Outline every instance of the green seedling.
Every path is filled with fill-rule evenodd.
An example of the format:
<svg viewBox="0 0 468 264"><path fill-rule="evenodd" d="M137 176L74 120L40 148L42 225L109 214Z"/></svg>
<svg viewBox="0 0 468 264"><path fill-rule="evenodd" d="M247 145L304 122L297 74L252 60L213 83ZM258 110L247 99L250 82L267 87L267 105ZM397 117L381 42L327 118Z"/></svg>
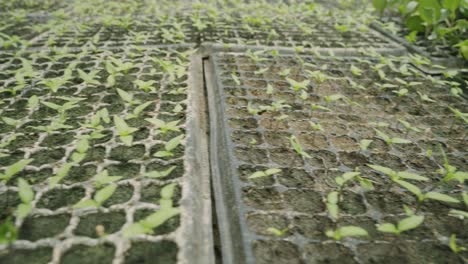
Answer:
<svg viewBox="0 0 468 264"><path fill-rule="evenodd" d="M109 184L109 185L97 191L93 198L93 199L82 200L73 206L75 208L82 208L99 207L107 200L111 197L117 188L118 186L115 184Z"/></svg>
<svg viewBox="0 0 468 264"><path fill-rule="evenodd" d="M425 156L429 158L431 158L433 155L433 150L430 148L428 148L425 152Z"/></svg>
<svg viewBox="0 0 468 264"><path fill-rule="evenodd" d="M302 90L300 91L300 95L299 97L303 100L307 100L309 97L309 95L306 90Z"/></svg>
<svg viewBox="0 0 468 264"><path fill-rule="evenodd" d="M40 102L39 101L39 97L36 95L31 96L28 100L27 107L29 110L33 110L37 108L38 107Z"/></svg>
<svg viewBox="0 0 468 264"><path fill-rule="evenodd" d="M369 122L369 125L377 127L384 127L382 128L388 127L391 125L386 122L379 121L381 122Z"/></svg>
<svg viewBox="0 0 468 264"><path fill-rule="evenodd" d="M452 234L450 238L449 246L452 251L456 254L461 253L459 252L467 251L468 249L462 246L458 246L457 243L456 235L454 234Z"/></svg>
<svg viewBox="0 0 468 264"><path fill-rule="evenodd" d="M363 72L362 70L352 64L350 67L350 70L353 75L357 76L361 76Z"/></svg>
<svg viewBox="0 0 468 264"><path fill-rule="evenodd" d="M5 169L4 173L0 173L0 179L5 183L6 183L15 175L24 169L27 165L33 161L33 159L23 159L9 166Z"/></svg>
<svg viewBox="0 0 468 264"><path fill-rule="evenodd" d="M240 80L236 74L234 73L232 73L231 76L233 80L236 84L236 85L240 86L241 84Z"/></svg>
<svg viewBox="0 0 468 264"><path fill-rule="evenodd" d="M14 96L16 96L16 94L24 89L27 85L27 83L24 77L25 77L23 73L19 72L17 72L15 73L16 85L11 88L4 88L0 90L0 93L9 93Z"/></svg>
<svg viewBox="0 0 468 264"><path fill-rule="evenodd" d="M295 151L301 156L305 158L311 158L311 157L308 153L304 151L302 147L295 136L293 134L289 139L290 143Z"/></svg>
<svg viewBox="0 0 468 264"><path fill-rule="evenodd" d="M387 145L398 144L408 144L413 143L409 140L397 137L391 138L387 135L381 131L377 129L373 129L376 131L378 137L386 142Z"/></svg>
<svg viewBox="0 0 468 264"><path fill-rule="evenodd" d="M448 83L443 85L449 85L451 86L450 93L453 96L460 98L463 94L463 89L459 86L461 86L461 84L457 82L446 82Z"/></svg>
<svg viewBox="0 0 468 264"><path fill-rule="evenodd" d="M133 94L128 93L125 91L118 88L117 87L117 91L119 95L122 99L124 101L131 105L133 105L140 104L141 102L140 100L134 99L134 98Z"/></svg>
<svg viewBox="0 0 468 264"><path fill-rule="evenodd" d="M432 99L426 94L422 94L421 92L417 91L417 93L420 97L421 100L425 102L435 103L436 101Z"/></svg>
<svg viewBox="0 0 468 264"><path fill-rule="evenodd" d="M132 113L128 114L127 115L125 119L127 119L138 118L144 110L146 108L153 103L150 101L147 102L142 104L138 106L133 109Z"/></svg>
<svg viewBox="0 0 468 264"><path fill-rule="evenodd" d="M338 219L339 215L339 205L338 207L339 199L339 192L335 191L328 193L326 201L326 205L329 215L332 219L336 221Z"/></svg>
<svg viewBox="0 0 468 264"><path fill-rule="evenodd" d="M404 120L400 119L398 119L399 123L401 123L407 130L408 131L421 132L420 128L414 127L408 122Z"/></svg>
<svg viewBox="0 0 468 264"><path fill-rule="evenodd" d="M354 226L343 226L335 230L328 230L325 232L326 236L335 240L341 240L344 238L349 237L368 236L368 232L364 229L360 227Z"/></svg>
<svg viewBox="0 0 468 264"><path fill-rule="evenodd" d="M67 83L69 82L69 78L66 78L69 76L66 76L62 77L58 77L44 80L38 83L40 84L44 84L52 93L56 93L60 87L62 87Z"/></svg>
<svg viewBox="0 0 468 264"><path fill-rule="evenodd" d="M246 56L248 57L256 64L263 61L267 60L266 58L262 58L261 55L265 52L261 50L252 52L253 51L249 50L246 52Z"/></svg>
<svg viewBox="0 0 468 264"><path fill-rule="evenodd" d="M464 113L460 111L457 109L453 108L449 106L448 108L450 109L455 116L455 120L459 120L463 121L463 122L468 124L468 113Z"/></svg>
<svg viewBox="0 0 468 264"><path fill-rule="evenodd" d="M34 192L31 186L24 179L20 178L19 180L18 178L18 192L20 199L22 203L18 205L16 212L16 217L20 219L23 219L31 212L32 208L32 204L31 204L34 199Z"/></svg>
<svg viewBox="0 0 468 264"><path fill-rule="evenodd" d="M176 168L176 166L172 166L168 168L168 169L160 171L151 171L144 174L143 176L151 178L164 178L171 174Z"/></svg>
<svg viewBox="0 0 468 264"><path fill-rule="evenodd" d="M247 107L247 111L248 109L249 114L254 115L256 115L260 113L266 111L259 108L255 108L253 107L251 102L248 102Z"/></svg>
<svg viewBox="0 0 468 264"><path fill-rule="evenodd" d="M318 83L322 83L328 80L334 79L333 77L329 76L328 75L324 73L319 70L315 71L312 71L306 70L307 75L316 82Z"/></svg>
<svg viewBox="0 0 468 264"><path fill-rule="evenodd" d="M122 176L109 176L109 175L107 170L103 170L95 175L93 178L93 183L96 188L101 188L106 185L112 183L116 182L124 177Z"/></svg>
<svg viewBox="0 0 468 264"><path fill-rule="evenodd" d="M448 214L450 216L457 217L461 219L466 219L464 218L468 219L468 212L454 209L451 209Z"/></svg>
<svg viewBox="0 0 468 264"><path fill-rule="evenodd" d="M269 227L268 229L267 227L267 232L268 232L277 237L284 237L287 233L289 230L289 228L287 228L281 229L281 230L274 227Z"/></svg>
<svg viewBox="0 0 468 264"><path fill-rule="evenodd" d="M287 104L285 104L285 100L280 100L272 102L271 107L270 105L267 109L267 111L279 112L284 109L291 108L291 106Z"/></svg>
<svg viewBox="0 0 468 264"><path fill-rule="evenodd" d="M316 131L323 131L323 127L318 123L315 123L311 121L309 121L309 123L312 129Z"/></svg>
<svg viewBox="0 0 468 264"><path fill-rule="evenodd" d="M15 133L10 134L12 135L6 136L0 140L0 158L1 158L9 156L8 151L6 148L8 146L14 141L16 140L17 136Z"/></svg>
<svg viewBox="0 0 468 264"><path fill-rule="evenodd" d="M315 111L316 110L331 111L329 112L333 111L331 109L320 105L312 104L311 105L311 110Z"/></svg>
<svg viewBox="0 0 468 264"><path fill-rule="evenodd" d="M272 168L264 171L259 171L255 172L248 177L248 179L254 179L266 177L271 176L275 174L277 174L281 172L283 170L276 168Z"/></svg>
<svg viewBox="0 0 468 264"><path fill-rule="evenodd" d="M353 89L366 90L367 90L367 88L360 84L359 84L348 78L346 79Z"/></svg>
<svg viewBox="0 0 468 264"><path fill-rule="evenodd" d="M107 83L106 85L109 87L113 87L115 85L116 81L116 77L121 76L123 75L118 71L118 70L110 61L106 61L105 64L106 71L108 72Z"/></svg>
<svg viewBox="0 0 468 264"><path fill-rule="evenodd" d="M75 147L75 152L73 152L71 158L74 163L79 163L85 158L87 151L89 148L89 142L87 138L85 136L78 141L76 146Z"/></svg>
<svg viewBox="0 0 468 264"><path fill-rule="evenodd" d="M273 94L274 90L272 85L271 84L267 84L266 93L270 95Z"/></svg>
<svg viewBox="0 0 468 264"><path fill-rule="evenodd" d="M334 179L339 188L338 192L341 196L342 191L346 184L354 180L355 179L358 181L362 188L366 189L371 190L373 189L373 185L371 181L362 177L359 171L355 171L351 172L346 172L341 175L342 176L338 176Z"/></svg>
<svg viewBox="0 0 468 264"><path fill-rule="evenodd" d="M176 147L180 145L184 137L184 135L183 134L173 138L166 143L164 147L165 150L156 152L153 156L160 158L169 157L173 157L174 155L174 153L172 152Z"/></svg>
<svg viewBox="0 0 468 264"><path fill-rule="evenodd" d="M269 68L267 67L263 68L262 68L256 71L254 71L254 74L257 75L261 75L269 70Z"/></svg>
<svg viewBox="0 0 468 264"><path fill-rule="evenodd" d="M39 126L31 127L34 129L39 131L43 131L49 134L51 134L55 131L57 131L63 129L67 129L72 128L72 126L66 125L64 123L66 120L66 116L63 114L58 117L56 117L52 119L50 124L46 126Z"/></svg>
<svg viewBox="0 0 468 264"><path fill-rule="evenodd" d="M349 31L349 27L347 25L335 24L334 27L336 30L342 33L348 32Z"/></svg>
<svg viewBox="0 0 468 264"><path fill-rule="evenodd" d="M422 224L424 220L424 216L412 215L400 220L397 225L390 223L377 224L377 230L381 232L387 233L391 233L397 236L398 236L403 232L416 228Z"/></svg>
<svg viewBox="0 0 468 264"><path fill-rule="evenodd" d="M457 180L460 184L463 184L465 180L468 180L468 172L461 171L456 168L456 167L449 164L448 159L444 151L440 145L439 147L441 152L444 160L444 167L443 169L439 169L437 172L443 175L442 183L443 182L448 182L453 180Z"/></svg>
<svg viewBox="0 0 468 264"><path fill-rule="evenodd" d="M425 181L429 181L429 178L413 173L406 171L400 171L398 172L391 169L390 168L378 165L367 164L367 166L390 177L390 179L394 182L404 179L405 180Z"/></svg>
<svg viewBox="0 0 468 264"><path fill-rule="evenodd" d="M109 123L110 121L109 113L108 112L107 108L103 108L103 109L98 110L89 120L88 122L84 124L80 123L81 126L86 128L90 128L98 130L101 130L105 128L101 125L101 121L103 121L105 123Z"/></svg>
<svg viewBox="0 0 468 264"><path fill-rule="evenodd" d="M165 123L167 122L164 121L159 119L153 118L146 118L145 120L152 124L156 126L157 130L163 134L165 134L171 131L177 132L181 131L180 130L177 126L180 121L180 120L173 121Z"/></svg>
<svg viewBox="0 0 468 264"><path fill-rule="evenodd" d="M184 110L182 105L179 103L173 108L172 112L178 114L176 113L180 113Z"/></svg>
<svg viewBox="0 0 468 264"><path fill-rule="evenodd" d="M286 79L290 86L293 91L297 92L304 89L305 91L310 83L310 80L304 80L301 82L299 82L289 78L286 78Z"/></svg>
<svg viewBox="0 0 468 264"><path fill-rule="evenodd" d="M19 119L21 120L17 120L12 118L6 117L2 117L2 121L6 124L8 125L16 128L22 126L26 121Z"/></svg>
<svg viewBox="0 0 468 264"><path fill-rule="evenodd" d="M76 101L73 101L67 102L62 105L58 105L54 103L43 101L45 102L40 102L44 105L54 110L61 114L71 109L79 107Z"/></svg>
<svg viewBox="0 0 468 264"><path fill-rule="evenodd" d="M341 194L341 191L345 185L347 183L351 181L355 178L360 175L360 172L346 172L339 176L335 177L335 181L336 183L339 187L339 191Z"/></svg>
<svg viewBox="0 0 468 264"><path fill-rule="evenodd" d="M160 205L160 209L154 213L150 215L144 219L127 227L123 231L123 237L132 237L137 235L146 234L152 234L154 229L159 226L163 224L168 220L173 217L180 214L180 209L176 207L173 207L172 197L174 196L176 184L174 183L164 186L160 193L161 194Z"/></svg>
<svg viewBox="0 0 468 264"><path fill-rule="evenodd" d="M364 139L360 141L359 146L360 144L360 148L362 151L366 151L370 145L373 141L374 140Z"/></svg>
<svg viewBox="0 0 468 264"><path fill-rule="evenodd" d="M282 71L278 73L281 77L285 77L287 76L291 73L291 69L287 68L288 69L285 69Z"/></svg>
<svg viewBox="0 0 468 264"><path fill-rule="evenodd" d="M9 245L16 241L18 233L18 231L10 217L8 217L4 222L0 224L0 245L5 244Z"/></svg>
<svg viewBox="0 0 468 264"><path fill-rule="evenodd" d="M49 187L52 188L56 186L60 181L67 176L74 163L65 163L59 168L57 172L54 176L49 178Z"/></svg>
<svg viewBox="0 0 468 264"><path fill-rule="evenodd" d="M398 97L402 97L408 94L409 92L409 90L405 88L401 88L401 89L394 91L391 92L395 93Z"/></svg>
<svg viewBox="0 0 468 264"><path fill-rule="evenodd" d="M128 125L123 119L118 116L114 115L114 122L116 129L121 141L127 146L131 146L133 141L133 136L132 134L138 130L137 128L133 128L129 126Z"/></svg>
<svg viewBox="0 0 468 264"><path fill-rule="evenodd" d="M99 76L96 75L99 73L99 70L90 71L89 73L85 73L83 70L79 69L77 69L79 76L84 82L85 83L89 85L100 85L100 82L97 80L95 79Z"/></svg>
<svg viewBox="0 0 468 264"><path fill-rule="evenodd" d="M410 88L415 86L422 85L422 83L420 82L408 82L402 79L398 78L395 78L393 79L401 85L405 86L405 88Z"/></svg>
<svg viewBox="0 0 468 264"><path fill-rule="evenodd" d="M422 192L420 188L408 182L401 180L395 180L395 182L409 191L415 195L418 201L418 208L424 201L428 199L435 200L448 203L460 203L460 201L448 195L436 192L431 191L424 193Z"/></svg>
<svg viewBox="0 0 468 264"><path fill-rule="evenodd" d="M138 89L142 90L146 92L154 92L156 91L156 87L155 89L154 84L157 83L153 80L147 81L137 80L136 80L135 79L134 84L137 85Z"/></svg>
<svg viewBox="0 0 468 264"><path fill-rule="evenodd" d="M346 97L341 94L332 94L334 95L325 96L324 98L325 100L328 104L339 100L345 100L346 102Z"/></svg>
<svg viewBox="0 0 468 264"><path fill-rule="evenodd" d="M137 67L137 65L132 63L133 62L124 62L121 60L116 58L110 57L109 58L113 64L114 69L118 72L123 72L126 76L130 70Z"/></svg>

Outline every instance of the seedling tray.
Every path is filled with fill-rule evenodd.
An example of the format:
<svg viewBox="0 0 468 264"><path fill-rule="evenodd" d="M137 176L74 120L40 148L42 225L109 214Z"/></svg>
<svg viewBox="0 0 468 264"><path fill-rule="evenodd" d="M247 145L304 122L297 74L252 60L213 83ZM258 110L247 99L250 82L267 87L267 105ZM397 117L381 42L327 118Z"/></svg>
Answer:
<svg viewBox="0 0 468 264"><path fill-rule="evenodd" d="M201 82L193 61L202 61L183 53L189 49L173 47L164 49L146 48L139 50L96 50L84 56L71 52L57 60L50 60L47 53L32 53L23 55L40 74L29 81L27 86L16 94L0 93L3 104L0 111L0 116L20 120L16 127L3 123L0 127L0 137L3 141L16 136L4 149L6 156L0 159L1 170L22 159L33 159L24 169L6 182L0 183L0 218L2 222L13 215L19 203L17 181L20 177L28 181L34 191L31 213L23 220L18 218L14 224L18 229L18 239L9 246L0 244L0 263L145 263L149 262L168 263L210 263L212 255L211 237L211 213L207 154L202 130L203 118L199 109ZM172 200L174 205L180 208L180 214L170 218L154 229L154 233L127 237L122 234L126 228L160 209L161 189L171 183L176 183L176 190ZM51 187L48 182L66 162L70 162L78 141L77 137L91 133L92 129L84 127L98 111L106 107L112 122L103 124L102 138L90 140L90 146L81 162L72 166L67 175L56 185ZM131 94L142 103L151 102L138 117L126 120L128 125L137 129L133 134L133 141L131 145L124 144L112 121L113 116L125 117L134 112L135 107L128 104L117 94L117 87ZM73 208L78 202L93 198L98 191L94 178L96 174L105 170L112 176L120 176L115 192L100 207ZM45 106L42 102L52 102L60 105L67 101L64 97L79 97L83 99L76 108L67 111L66 128L47 133L33 129L34 126L47 126L58 112ZM97 69L99 85L84 83L75 69L69 82L53 93L38 81L63 75L66 67L76 62L76 68L86 72ZM136 65L127 74L116 79L116 87L105 87L107 72L105 68L110 56L125 61L130 61ZM10 58L2 70L0 86L4 89L15 85L14 72L23 66L18 58ZM179 135L185 135L184 143L175 149L172 157L158 158L152 155L157 151L163 150L165 142ZM157 118L166 122L179 120L177 126L179 132L158 133L144 118ZM182 66L176 77L172 77L151 60L155 58ZM155 91L145 92L138 89L132 82L137 79L144 80L154 80ZM163 171L174 167L169 175L153 179L144 175L151 171ZM28 108L28 99L34 95L38 96L39 104L33 108Z"/></svg>
<svg viewBox="0 0 468 264"><path fill-rule="evenodd" d="M218 43L240 45L287 47L300 49L309 48L352 49L368 48L387 53L402 53L404 48L390 39L376 31L371 29L364 25L354 25L344 32L337 30L335 26L341 23L345 23L343 17L337 16L331 18L307 17L280 17L270 25L261 25L253 24L241 17L232 17L230 21L222 18L215 19L202 16L201 20L205 23L205 27L201 28L196 27L188 14L178 14L164 19L144 16L140 17L135 17L130 28L125 29L114 26L103 26L97 17L79 18L75 24L70 24L57 34L54 30L38 35L31 43L31 48L77 48L88 45L99 47L113 47L133 45L154 45L188 43L199 44ZM312 31L304 31L301 27L306 25ZM173 24L181 24L180 31Z"/></svg>
<svg viewBox="0 0 468 264"><path fill-rule="evenodd" d="M409 65L404 66L415 72L410 77L388 67L383 68L388 80L417 81L434 102L423 101L415 92L399 97L389 90L376 88L380 76L368 66L377 61L361 58L290 56L260 56L255 62L245 53L214 53L206 67L208 96L210 102L212 175L222 242L224 249L223 260L227 263L296 263L311 262L364 263L388 261L411 263L439 262L464 263L467 253L456 255L447 246L449 236L455 233L461 244L468 242L465 230L468 221L447 215L448 211L464 206L433 201L423 202L420 212L426 218L421 227L404 233L398 237L378 232L375 225L399 220L405 216L403 205L416 209L415 199L406 189L393 185L387 177L370 168L366 164L376 164L398 170L408 170L428 177L433 181L440 180L437 171L444 162L437 146L441 145L448 157L449 163L466 172L466 127L462 124L451 125L449 105L466 112L468 105L465 99L448 96L445 87L431 83L430 78ZM335 177L356 169L374 184L374 190L365 190L354 184L343 193L344 200L339 203L341 217L335 222L328 216L325 204L327 193L336 189ZM325 236L325 230L353 224L362 227L371 235L367 238L351 238L335 241ZM302 100L291 88L282 72L289 69L287 77L299 82L308 78L312 80L305 90L309 98ZM266 111L255 114L249 113L248 107L257 108L279 102L291 106L276 112ZM410 140L410 144L387 144L377 136L375 128L393 137L400 137ZM461 199L460 193L467 187L447 185L435 189ZM289 136L295 136L310 158L303 157L294 151L289 141ZM272 168L282 169L280 173L256 179L248 179L254 173ZM307 71L319 71L331 78L322 82L307 76ZM404 120L419 128L419 133L407 132L398 120ZM344 95L351 104L341 100L326 102L323 98L337 94ZM360 142L365 139L373 140L366 151L360 148ZM363 71L358 77L349 70L351 64ZM311 104L327 107L330 111L311 109ZM323 130L313 130L309 121L320 124ZM416 183L424 191L432 186ZM352 84L361 85L364 89L352 88ZM430 157L424 154L428 150L434 151ZM276 236L269 228L282 232ZM395 62L396 70L403 65ZM268 84L274 89L267 93Z"/></svg>

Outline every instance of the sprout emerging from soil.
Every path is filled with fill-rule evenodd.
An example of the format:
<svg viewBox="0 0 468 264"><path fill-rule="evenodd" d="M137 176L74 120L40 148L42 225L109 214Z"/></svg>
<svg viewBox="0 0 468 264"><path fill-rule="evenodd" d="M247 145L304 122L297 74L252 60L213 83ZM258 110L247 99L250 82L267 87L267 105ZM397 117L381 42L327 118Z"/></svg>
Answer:
<svg viewBox="0 0 468 264"><path fill-rule="evenodd" d="M424 220L424 216L412 215L399 221L397 225L389 223L386 223L377 225L377 227L378 231L386 233L392 233L398 236L399 235L403 232L406 231L416 228L422 224Z"/></svg>
<svg viewBox="0 0 468 264"><path fill-rule="evenodd" d="M369 236L368 232L364 229L360 227L356 226L342 226L335 230L328 230L325 232L326 236L335 240L341 240L347 237L352 237L365 236L365 237Z"/></svg>

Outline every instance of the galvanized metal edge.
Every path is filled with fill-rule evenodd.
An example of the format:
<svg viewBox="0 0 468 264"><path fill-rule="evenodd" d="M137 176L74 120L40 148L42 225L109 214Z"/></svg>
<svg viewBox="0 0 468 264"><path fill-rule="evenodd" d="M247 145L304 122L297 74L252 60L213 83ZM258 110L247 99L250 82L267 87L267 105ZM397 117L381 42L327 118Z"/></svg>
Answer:
<svg viewBox="0 0 468 264"><path fill-rule="evenodd" d="M181 226L179 231L175 237L180 247L178 255L178 263L183 264L214 264L212 221L211 202L210 179L210 167L208 147L208 119L206 111L206 103L204 95L204 89L202 59L199 53L191 54L190 61L188 82L189 84L189 91L187 101L187 133L185 161L186 178L182 184L182 193L181 206L185 212L181 217Z"/></svg>
<svg viewBox="0 0 468 264"><path fill-rule="evenodd" d="M209 60L205 60L204 66L205 70L205 79L207 90L208 104L210 116L210 154L211 170L213 185L213 193L216 203L216 210L219 228L222 254L222 263L227 264L246 264L254 263L253 255L250 243L250 239L244 236L247 227L243 215L243 207L237 202L240 198L239 188L240 184L232 165L233 155L227 132L228 127L225 115L225 105L215 70L212 55Z"/></svg>

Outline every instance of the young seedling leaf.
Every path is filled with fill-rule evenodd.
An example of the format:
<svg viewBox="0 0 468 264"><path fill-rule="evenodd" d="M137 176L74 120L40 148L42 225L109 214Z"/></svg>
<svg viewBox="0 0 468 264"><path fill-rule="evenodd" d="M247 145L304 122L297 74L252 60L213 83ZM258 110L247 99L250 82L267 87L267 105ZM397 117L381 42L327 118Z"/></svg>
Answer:
<svg viewBox="0 0 468 264"><path fill-rule="evenodd" d="M381 224L377 225L377 230L381 232L388 233L398 234L398 230L394 224L388 223L383 223L385 224Z"/></svg>
<svg viewBox="0 0 468 264"><path fill-rule="evenodd" d="M248 179L255 179L270 176L281 172L283 170L275 168L271 168L264 171L259 171L255 172L248 177Z"/></svg>
<svg viewBox="0 0 468 264"><path fill-rule="evenodd" d="M390 142L394 144L408 144L413 143L409 140L400 138L392 138Z"/></svg>
<svg viewBox="0 0 468 264"><path fill-rule="evenodd" d="M72 207L78 209L82 208L97 207L99 206L95 200L90 199L88 200L84 200L79 202Z"/></svg>
<svg viewBox="0 0 468 264"><path fill-rule="evenodd" d="M172 183L163 187L160 193L162 199L164 199L171 200L174 195L175 189L177 185L176 183Z"/></svg>
<svg viewBox="0 0 468 264"><path fill-rule="evenodd" d="M286 234L289 230L289 228L286 228L281 230L274 227L269 227L268 229L267 227L267 232L271 233L272 234L277 237L282 237L286 235Z"/></svg>
<svg viewBox="0 0 468 264"><path fill-rule="evenodd" d="M437 200L438 201L450 203L460 203L460 201L448 195L436 192L429 192L425 194L424 193L424 198L427 199Z"/></svg>
<svg viewBox="0 0 468 264"><path fill-rule="evenodd" d="M421 181L429 181L429 178L422 176L419 175L415 173L413 173L406 171L400 171L402 172L397 172L397 175L399 178L406 179Z"/></svg>
<svg viewBox="0 0 468 264"><path fill-rule="evenodd" d="M397 228L399 232L402 232L413 229L419 226L424 220L424 216L420 216L414 215L401 220L398 224L398 226Z"/></svg>
<svg viewBox="0 0 468 264"><path fill-rule="evenodd" d="M468 212L463 211L459 210L452 209L449 211L449 215L451 216L458 217L462 219L463 219L467 218L468 220Z"/></svg>
<svg viewBox="0 0 468 264"><path fill-rule="evenodd" d="M0 179L1 179L6 182L7 182L16 174L24 169L27 165L33 161L33 159L23 159L11 165L7 168L6 167L5 173L1 174L0 175Z"/></svg>
<svg viewBox="0 0 468 264"><path fill-rule="evenodd" d="M456 236L455 234L452 234L450 238L449 246L452 251L456 254L460 253L458 252L466 251L467 249L467 248L460 246L457 245L457 241Z"/></svg>
<svg viewBox="0 0 468 264"><path fill-rule="evenodd" d="M56 185L64 178L68 175L69 171L73 165L73 163L66 163L62 165L62 166L53 177L49 178L49 187L52 188Z"/></svg>
<svg viewBox="0 0 468 264"><path fill-rule="evenodd" d="M420 201L422 197L423 197L420 188L408 182L401 180L395 180L396 184L397 183L412 193L417 196Z"/></svg>
<svg viewBox="0 0 468 264"><path fill-rule="evenodd" d="M32 188L24 179L20 178L19 180L18 178L18 191L21 201L25 204L30 204L34 198L34 192Z"/></svg>
<svg viewBox="0 0 468 264"><path fill-rule="evenodd" d="M177 146L181 144L181 142L184 137L184 135L180 135L173 138L166 143L165 146L166 151L170 152L170 151L174 150Z"/></svg>
<svg viewBox="0 0 468 264"><path fill-rule="evenodd" d="M94 198L95 202L99 205L103 204L105 201L111 197L117 188L118 186L115 184L110 184L97 192L94 196Z"/></svg>
<svg viewBox="0 0 468 264"><path fill-rule="evenodd" d="M154 178L163 178L168 176L176 167L177 166L172 166L166 170L160 171L151 171L144 174L145 177Z"/></svg>
<svg viewBox="0 0 468 264"><path fill-rule="evenodd" d="M297 140L297 139L294 135L289 138L290 143L295 151L300 155L305 158L311 158L311 156L306 152L305 152L300 144Z"/></svg>
<svg viewBox="0 0 468 264"><path fill-rule="evenodd" d="M383 173L387 175L391 175L396 174L396 172L389 168L383 166L377 165L368 164L367 166L379 172Z"/></svg>
<svg viewBox="0 0 468 264"><path fill-rule="evenodd" d="M339 229L339 230L341 237L346 237L363 236L368 236L368 232L364 229L360 227L354 226L344 226L340 228Z"/></svg>
<svg viewBox="0 0 468 264"><path fill-rule="evenodd" d="M360 141L360 148L362 151L366 151L371 143L374 141L372 140L364 139Z"/></svg>
<svg viewBox="0 0 468 264"><path fill-rule="evenodd" d="M116 182L122 178L124 177L120 176L109 176L108 171L106 170L104 170L94 176L93 178L94 184L96 188L99 188L107 184L111 183Z"/></svg>
<svg viewBox="0 0 468 264"><path fill-rule="evenodd" d="M21 219L25 218L30 212L32 210L32 206L31 204L27 204L21 203L23 204L19 204L16 211L16 216Z"/></svg>

